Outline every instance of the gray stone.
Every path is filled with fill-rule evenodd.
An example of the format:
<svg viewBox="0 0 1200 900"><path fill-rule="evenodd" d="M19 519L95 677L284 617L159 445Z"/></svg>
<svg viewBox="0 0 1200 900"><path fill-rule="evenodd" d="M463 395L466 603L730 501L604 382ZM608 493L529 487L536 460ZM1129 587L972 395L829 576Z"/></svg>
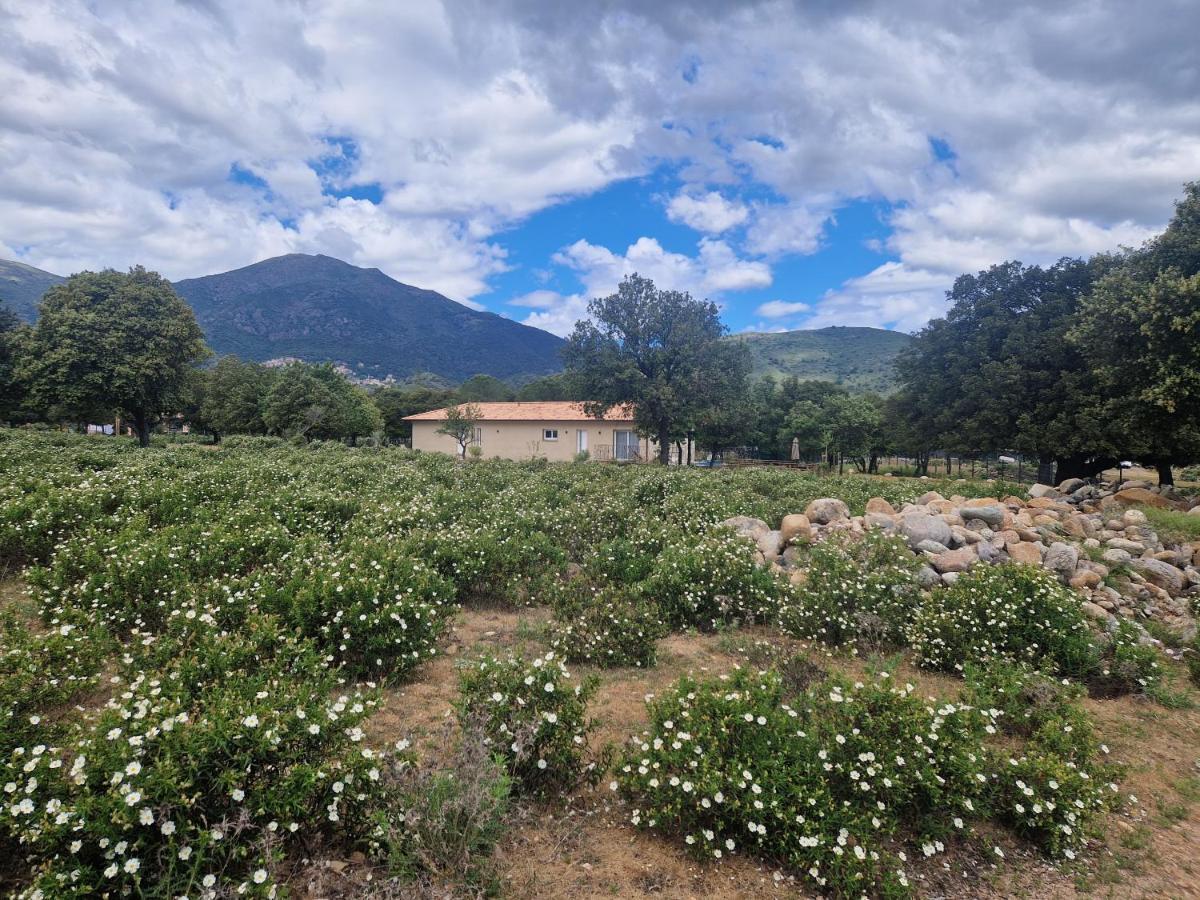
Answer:
<svg viewBox="0 0 1200 900"><path fill-rule="evenodd" d="M1109 618L1109 613L1104 609L1098 605L1090 601L1084 601L1081 605L1081 609L1088 617L1101 622L1107 622Z"/></svg>
<svg viewBox="0 0 1200 900"><path fill-rule="evenodd" d="M863 523L865 527L880 529L888 533L894 532L896 528L896 523L892 516L873 512L869 512L863 516Z"/></svg>
<svg viewBox="0 0 1200 900"><path fill-rule="evenodd" d="M783 545L782 534L779 530L770 530L763 534L759 535L756 541L758 549L768 561L772 561L778 558Z"/></svg>
<svg viewBox="0 0 1200 900"><path fill-rule="evenodd" d="M1061 579L1068 580L1073 575L1077 567L1079 554L1077 549L1074 545L1062 542L1056 542L1051 544L1042 561L1044 568L1057 574Z"/></svg>
<svg viewBox="0 0 1200 900"><path fill-rule="evenodd" d="M811 523L823 525L849 518L850 512L846 503L839 499L833 498L821 498L812 501L805 510L805 514Z"/></svg>
<svg viewBox="0 0 1200 900"><path fill-rule="evenodd" d="M1178 594L1182 591L1184 584L1184 573L1174 566L1160 560L1150 558L1132 560L1130 564L1132 568L1150 582L1165 590L1173 596Z"/></svg>
<svg viewBox="0 0 1200 900"><path fill-rule="evenodd" d="M757 544L761 536L771 531L769 526L764 520L746 516L734 516L721 522L720 525L732 529L740 536L748 538Z"/></svg>
<svg viewBox="0 0 1200 900"><path fill-rule="evenodd" d="M1061 499L1061 494L1051 486L1042 484L1034 484L1029 488L1028 493L1031 498L1040 498Z"/></svg>
<svg viewBox="0 0 1200 900"><path fill-rule="evenodd" d="M1078 478L1071 478L1063 481L1057 486L1057 490L1063 494L1071 494L1078 489L1085 486L1086 482L1082 479Z"/></svg>
<svg viewBox="0 0 1200 900"><path fill-rule="evenodd" d="M1115 565L1120 565L1129 563L1132 558L1131 554L1126 550L1118 548L1109 548L1103 552L1102 557L1106 562Z"/></svg>
<svg viewBox="0 0 1200 900"><path fill-rule="evenodd" d="M980 560L989 563L997 563L1003 561L1006 554L992 543L983 541L973 546Z"/></svg>
<svg viewBox="0 0 1200 900"><path fill-rule="evenodd" d="M924 539L918 543L914 549L918 551L934 554L941 554L949 551L949 547L939 542L929 539Z"/></svg>
<svg viewBox="0 0 1200 900"><path fill-rule="evenodd" d="M940 576L942 582L948 586L954 584L962 574L958 572L945 572Z"/></svg>
<svg viewBox="0 0 1200 900"><path fill-rule="evenodd" d="M927 590L931 589L941 583L941 579L938 573L930 566L922 566L918 571L916 575L917 582L923 588Z"/></svg>
<svg viewBox="0 0 1200 900"><path fill-rule="evenodd" d="M1145 548L1140 542L1130 540L1126 538L1115 537L1106 541L1108 548L1123 550L1132 554L1144 552Z"/></svg>
<svg viewBox="0 0 1200 900"><path fill-rule="evenodd" d="M965 506L958 509L959 514L966 523L974 519L981 520L994 529L999 528L1004 521L1005 509L999 505L985 505L981 506Z"/></svg>
<svg viewBox="0 0 1200 900"><path fill-rule="evenodd" d="M956 550L948 550L933 557L931 564L935 570L943 574L951 572L962 572L968 569L979 561L979 557L973 547L963 547Z"/></svg>
<svg viewBox="0 0 1200 900"><path fill-rule="evenodd" d="M952 541L952 532L949 525L939 517L923 512L914 511L905 513L901 515L897 524L900 531L906 538L911 548L916 549L919 543L924 540L932 540L947 547Z"/></svg>

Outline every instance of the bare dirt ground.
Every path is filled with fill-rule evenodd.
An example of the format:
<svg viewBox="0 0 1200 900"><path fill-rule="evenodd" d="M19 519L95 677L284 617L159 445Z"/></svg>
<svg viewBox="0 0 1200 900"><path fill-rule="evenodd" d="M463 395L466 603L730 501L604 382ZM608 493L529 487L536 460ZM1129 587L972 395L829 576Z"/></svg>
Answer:
<svg viewBox="0 0 1200 900"><path fill-rule="evenodd" d="M1200 710L1171 710L1135 698L1087 702L1114 759L1129 767L1121 791L1137 798L1108 820L1103 840L1097 841L1084 861L1058 866L1028 852L1003 832L981 834L916 869L920 894L929 898L1067 897L1152 898L1200 897ZM605 781L593 789L584 789L551 806L520 809L497 855L504 895L529 900L612 897L729 898L806 896L806 891L769 865L742 858L701 865L671 842L642 833L628 824L628 812ZM389 691L387 707L372 720L372 737L393 740L409 736L418 746L443 737L456 689L456 666L485 648L539 651L548 614L541 610L464 609L443 656L422 668L415 681ZM645 723L645 699L686 673L713 676L739 665L762 666L803 646L764 631L749 629L722 635L673 635L661 642L656 668L600 671L601 686L590 709L598 722L593 745L621 745ZM859 676L883 665L930 695L954 696L959 682L913 669L899 658L860 661L809 649L814 665ZM1004 861L993 856L992 846L1003 848Z"/></svg>

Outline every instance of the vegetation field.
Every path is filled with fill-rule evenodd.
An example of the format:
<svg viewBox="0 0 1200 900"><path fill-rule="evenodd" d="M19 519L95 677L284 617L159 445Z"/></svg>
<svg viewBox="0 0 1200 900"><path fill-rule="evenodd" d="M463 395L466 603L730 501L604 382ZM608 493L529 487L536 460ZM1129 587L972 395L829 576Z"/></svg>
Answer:
<svg viewBox="0 0 1200 900"><path fill-rule="evenodd" d="M573 464L465 462L395 449L243 438L138 451L132 441L0 430L0 555L6 567L0 613L0 891L22 897L791 896L1185 896L1192 891L1200 836L1200 722L1183 669L1151 647L1091 629L1075 593L1040 569L1008 564L975 567L948 586L923 589L910 551L882 534L795 548L801 576L763 566L753 543L720 523L737 515L777 523L820 498L839 498L860 515L874 497L899 507L932 489L966 498L1005 495L1005 484Z"/></svg>

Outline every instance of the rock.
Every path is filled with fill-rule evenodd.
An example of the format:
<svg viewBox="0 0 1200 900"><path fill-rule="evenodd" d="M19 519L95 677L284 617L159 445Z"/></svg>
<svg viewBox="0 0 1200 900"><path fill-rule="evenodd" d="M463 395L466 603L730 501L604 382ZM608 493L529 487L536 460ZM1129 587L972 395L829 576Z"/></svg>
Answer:
<svg viewBox="0 0 1200 900"><path fill-rule="evenodd" d="M1042 555L1045 549L1041 543L1025 541L1011 542L1006 545L1006 550L1012 562L1033 565L1039 565L1042 561Z"/></svg>
<svg viewBox="0 0 1200 900"><path fill-rule="evenodd" d="M1071 578L1069 582L1072 587L1083 590L1090 590L1098 586L1102 581L1101 576L1092 571L1086 570L1080 570Z"/></svg>
<svg viewBox="0 0 1200 900"><path fill-rule="evenodd" d="M958 513L966 522L975 519L981 520L994 530L1002 527L1006 514L1006 510L998 504L993 505L965 506L958 508Z"/></svg>
<svg viewBox="0 0 1200 900"><path fill-rule="evenodd" d="M1193 507L1186 512L1190 516L1200 516L1200 505Z"/></svg>
<svg viewBox="0 0 1200 900"><path fill-rule="evenodd" d="M918 543L914 549L918 551L938 555L949 551L948 546L936 541L929 539L924 539Z"/></svg>
<svg viewBox="0 0 1200 900"><path fill-rule="evenodd" d="M1149 481L1136 479L1130 479L1122 482L1117 489L1118 492L1129 490L1148 490L1154 486Z"/></svg>
<svg viewBox="0 0 1200 900"><path fill-rule="evenodd" d="M977 530L973 530L970 522L965 526L951 526L953 536L957 544L961 545L966 544L975 544L986 538ZM987 531L990 538L991 533L985 524L977 520L973 520L982 526L982 531Z"/></svg>
<svg viewBox="0 0 1200 900"><path fill-rule="evenodd" d="M879 497L872 497L867 502L865 508L865 512L869 514L873 513L891 516L895 515L896 511L890 502L883 498Z"/></svg>
<svg viewBox="0 0 1200 900"><path fill-rule="evenodd" d="M1143 505L1158 508L1170 508L1170 502L1164 498L1146 488L1125 486L1121 491L1104 499L1101 503L1108 506L1115 504L1126 505Z"/></svg>
<svg viewBox="0 0 1200 900"><path fill-rule="evenodd" d="M931 566L923 566L916 572L916 579L919 585L924 589L929 590L938 585L941 581L939 574Z"/></svg>
<svg viewBox="0 0 1200 900"><path fill-rule="evenodd" d="M807 516L802 514L790 514L783 517L780 527L781 538L784 546L799 542L806 542L812 539L812 532L811 523Z"/></svg>
<svg viewBox="0 0 1200 900"><path fill-rule="evenodd" d="M789 578L790 583L796 587L802 587L808 581L808 570L804 569L800 569L790 573Z"/></svg>
<svg viewBox="0 0 1200 900"><path fill-rule="evenodd" d="M721 526L733 529L739 536L746 537L757 543L760 536L771 530L767 523L761 519L745 516L735 516L720 522Z"/></svg>
<svg viewBox="0 0 1200 900"><path fill-rule="evenodd" d="M1071 478L1063 481L1057 487L1058 492L1065 495L1071 494L1080 488L1085 486L1086 482L1082 479L1078 478Z"/></svg>
<svg viewBox="0 0 1200 900"><path fill-rule="evenodd" d="M1132 558L1131 554L1126 550L1118 548L1109 548L1103 552L1102 557L1106 562L1115 565L1121 565L1129 563Z"/></svg>
<svg viewBox="0 0 1200 900"><path fill-rule="evenodd" d="M769 530L765 534L761 534L756 541L758 549L763 555L766 560L772 561L778 558L783 546L782 535L780 531L776 530Z"/></svg>
<svg viewBox="0 0 1200 900"><path fill-rule="evenodd" d="M1065 581L1071 578L1077 567L1079 554L1078 550L1074 545L1062 542L1056 542L1051 544L1042 560L1042 564L1044 568L1055 573Z"/></svg>
<svg viewBox="0 0 1200 900"><path fill-rule="evenodd" d="M1133 559L1130 564L1132 568L1150 582L1165 590L1173 596L1178 594L1182 591L1184 584L1184 573L1174 566L1160 560L1151 559Z"/></svg>
<svg viewBox="0 0 1200 900"><path fill-rule="evenodd" d="M952 532L950 526L940 518L926 513L914 511L902 514L897 524L900 531L908 541L910 548L916 549L917 545L923 540L932 540L945 546L950 544L952 537Z"/></svg>
<svg viewBox="0 0 1200 900"><path fill-rule="evenodd" d="M1122 521L1125 526L1135 526L1146 525L1148 520L1144 512L1136 509L1127 509L1122 516Z"/></svg>
<svg viewBox="0 0 1200 900"><path fill-rule="evenodd" d="M950 572L962 572L968 569L979 561L979 557L973 547L963 547L956 550L948 550L937 555L931 560L931 564L935 570L943 574Z"/></svg>
<svg viewBox="0 0 1200 900"><path fill-rule="evenodd" d="M1130 540L1126 538L1114 537L1106 541L1107 546L1113 549L1118 549L1123 550L1131 554L1141 554L1146 548L1139 542Z"/></svg>
<svg viewBox="0 0 1200 900"><path fill-rule="evenodd" d="M1072 517L1067 519L1062 523L1064 532L1069 535L1076 538L1083 539L1087 537L1087 531L1083 521L1082 517Z"/></svg>
<svg viewBox="0 0 1200 900"><path fill-rule="evenodd" d="M881 529L889 533L893 532L897 528L893 516L881 513L868 512L863 517L863 526L870 528Z"/></svg>
<svg viewBox="0 0 1200 900"><path fill-rule="evenodd" d="M1084 614L1089 617L1100 622L1107 622L1109 618L1109 613L1104 609L1098 605L1090 601L1084 601L1081 605L1081 609Z"/></svg>
<svg viewBox="0 0 1200 900"><path fill-rule="evenodd" d="M940 577L942 582L948 586L952 585L957 581L961 574L958 572L945 572Z"/></svg>
<svg viewBox="0 0 1200 900"><path fill-rule="evenodd" d="M836 521L848 519L850 515L849 508L842 500L834 498L821 498L812 501L806 509L804 514L812 524L826 525Z"/></svg>
<svg viewBox="0 0 1200 900"><path fill-rule="evenodd" d="M1044 498L1048 497L1056 500L1062 496L1051 486L1038 483L1031 486L1028 490L1029 496L1033 498Z"/></svg>
<svg viewBox="0 0 1200 900"><path fill-rule="evenodd" d="M944 501L945 499L941 494L935 491L929 491L917 498L916 503L919 505L927 505L930 503L937 501Z"/></svg>
<svg viewBox="0 0 1200 900"><path fill-rule="evenodd" d="M782 564L788 568L796 568L802 557L802 552L800 548L796 546L790 546L784 550L781 556Z"/></svg>
<svg viewBox="0 0 1200 900"><path fill-rule="evenodd" d="M987 541L982 541L972 546L981 561L989 563L997 563L1002 561L1003 557L1002 551L992 543Z"/></svg>
<svg viewBox="0 0 1200 900"><path fill-rule="evenodd" d="M565 568L564 577L567 580L573 580L580 577L584 574L584 570L582 566L574 562L568 562Z"/></svg>

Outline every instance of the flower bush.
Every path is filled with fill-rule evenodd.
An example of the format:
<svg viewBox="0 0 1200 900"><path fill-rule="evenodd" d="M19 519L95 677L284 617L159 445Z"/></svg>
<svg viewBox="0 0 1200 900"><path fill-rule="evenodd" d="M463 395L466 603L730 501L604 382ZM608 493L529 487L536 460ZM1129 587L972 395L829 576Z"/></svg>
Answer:
<svg viewBox="0 0 1200 900"><path fill-rule="evenodd" d="M554 651L528 661L520 656L498 657L486 655L460 672L458 711L461 722L478 722L489 746L503 759L518 791L543 796L571 788L598 768L586 758L588 735L593 723L586 717L586 707L598 683L595 678L575 679Z"/></svg>
<svg viewBox="0 0 1200 900"><path fill-rule="evenodd" d="M952 586L930 593L920 605L909 631L909 641L920 664L935 669L958 671L968 662L1022 661L1076 678L1085 676L1094 667L1097 651L1076 595L1049 573L1029 566L1006 564L976 567L961 575Z"/></svg>
<svg viewBox="0 0 1200 900"><path fill-rule="evenodd" d="M1088 677L1089 685L1096 696L1110 697L1131 693L1143 694L1156 688L1163 682L1164 670L1160 662L1159 653L1152 645L1142 644L1140 631L1128 620L1120 620L1115 628L1100 645L1099 659Z"/></svg>
<svg viewBox="0 0 1200 900"><path fill-rule="evenodd" d="M922 595L915 575L919 565L903 540L872 529L861 539L848 535L831 538L809 546L796 563L807 571L804 582L781 611L780 620L785 631L803 639L818 640L834 645L850 643L868 648L900 645Z"/></svg>
<svg viewBox="0 0 1200 900"><path fill-rule="evenodd" d="M628 591L617 588L604 588L594 592L584 586L570 586L568 595L557 602L550 637L550 646L569 663L583 663L603 667L652 667L656 660L656 641L668 632L657 606Z"/></svg>

